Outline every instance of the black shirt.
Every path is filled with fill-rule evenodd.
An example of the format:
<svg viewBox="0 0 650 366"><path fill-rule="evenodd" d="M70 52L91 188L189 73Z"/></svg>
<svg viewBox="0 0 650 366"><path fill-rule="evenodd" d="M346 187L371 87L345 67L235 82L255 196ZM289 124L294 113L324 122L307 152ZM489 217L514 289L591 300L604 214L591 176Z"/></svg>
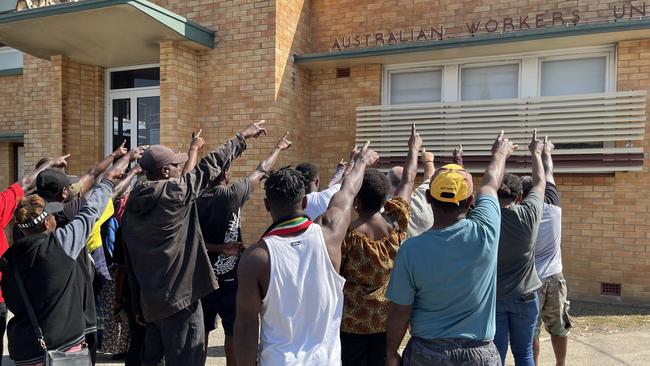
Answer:
<svg viewBox="0 0 650 366"><path fill-rule="evenodd" d="M205 192L197 201L199 220L204 240L209 244L221 244L233 242L242 242L240 223L240 210L248 199L251 191L251 184L249 179L245 179L230 185L218 185ZM231 256L209 253L209 257L220 287L237 286L237 267L239 260L239 256Z"/></svg>

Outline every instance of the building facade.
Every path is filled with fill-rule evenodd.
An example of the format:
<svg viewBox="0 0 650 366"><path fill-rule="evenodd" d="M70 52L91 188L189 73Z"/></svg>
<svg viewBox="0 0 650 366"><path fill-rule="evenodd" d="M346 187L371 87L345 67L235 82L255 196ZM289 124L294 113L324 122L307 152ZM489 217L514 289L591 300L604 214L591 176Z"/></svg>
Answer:
<svg viewBox="0 0 650 366"><path fill-rule="evenodd" d="M386 168L404 161L410 123L416 122L428 151L435 151L437 164L448 160L454 146L462 142L469 170L479 174L486 165L490 145L500 128L524 148L534 127L557 143L556 175L563 202L563 258L571 297L598 301L650 304L650 173L648 166L647 91L650 87L650 9L644 2L601 0L548 1L292 0L259 1L247 0L84 0L51 4L21 0L0 2L0 59L0 184L8 185L42 157L71 153L69 172L78 175L126 139L128 145L161 143L180 150L187 149L192 132L202 128L208 145L214 147L254 120L267 119L271 136L254 142L232 169L237 177L251 172L286 130L294 144L279 164L295 164L307 160L319 164L324 181L355 144L369 139L382 156L380 166ZM270 222L258 191L243 213L244 239L252 243ZM508 171L523 173L531 167L524 151L509 160Z"/></svg>

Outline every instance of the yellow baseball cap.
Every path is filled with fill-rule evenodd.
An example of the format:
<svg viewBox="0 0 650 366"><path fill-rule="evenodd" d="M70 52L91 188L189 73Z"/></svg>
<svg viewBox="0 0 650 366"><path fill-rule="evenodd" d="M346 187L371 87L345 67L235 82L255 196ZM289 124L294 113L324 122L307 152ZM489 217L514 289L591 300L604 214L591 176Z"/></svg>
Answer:
<svg viewBox="0 0 650 366"><path fill-rule="evenodd" d="M466 171L462 166L455 164L448 164L436 170L431 180L429 190L431 197L439 201L453 203L460 206L460 202L466 199L473 194L473 182L471 174Z"/></svg>

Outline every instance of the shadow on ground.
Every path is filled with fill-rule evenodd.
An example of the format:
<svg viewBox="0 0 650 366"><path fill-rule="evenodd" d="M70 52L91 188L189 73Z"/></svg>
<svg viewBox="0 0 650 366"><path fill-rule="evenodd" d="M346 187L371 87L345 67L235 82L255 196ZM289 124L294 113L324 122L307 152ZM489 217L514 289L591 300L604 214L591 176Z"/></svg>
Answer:
<svg viewBox="0 0 650 366"><path fill-rule="evenodd" d="M650 316L650 307L614 305L579 301L571 301L571 316L575 318L595 316Z"/></svg>

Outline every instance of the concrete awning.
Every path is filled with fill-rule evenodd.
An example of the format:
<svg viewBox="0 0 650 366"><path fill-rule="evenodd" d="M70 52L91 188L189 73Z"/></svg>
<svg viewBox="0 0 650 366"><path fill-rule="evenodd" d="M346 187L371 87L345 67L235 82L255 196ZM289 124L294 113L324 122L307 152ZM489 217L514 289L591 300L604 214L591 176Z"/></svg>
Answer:
<svg viewBox="0 0 650 366"><path fill-rule="evenodd" d="M8 13L0 15L0 42L28 54L45 59L55 55L62 55L83 64L113 67L152 63L158 62L160 57L159 42L168 40L184 42L191 47L199 49L214 48L214 32L190 21L161 7L144 0L86 0Z"/></svg>

